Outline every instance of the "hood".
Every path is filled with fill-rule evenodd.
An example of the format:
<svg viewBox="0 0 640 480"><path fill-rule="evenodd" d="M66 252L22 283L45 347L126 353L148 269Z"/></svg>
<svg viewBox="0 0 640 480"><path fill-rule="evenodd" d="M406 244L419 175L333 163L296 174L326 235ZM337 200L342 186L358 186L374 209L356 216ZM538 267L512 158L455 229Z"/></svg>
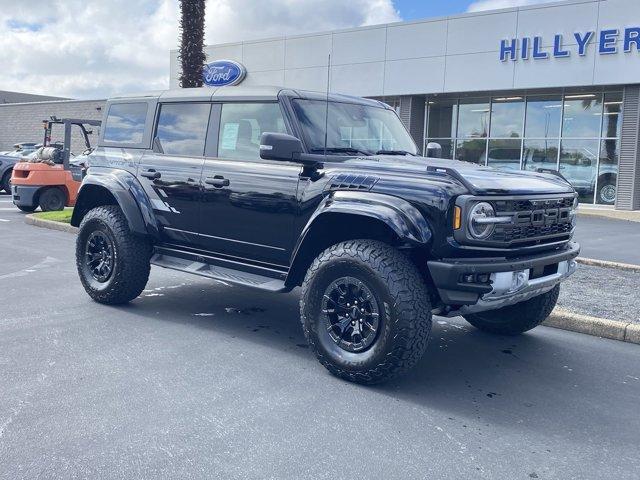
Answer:
<svg viewBox="0 0 640 480"><path fill-rule="evenodd" d="M426 174L428 167L443 168L455 171L473 190L475 194L551 194L570 193L574 191L570 185L560 177L553 174L524 171L506 171L478 165L473 163L454 160L422 157L387 155L379 155L375 156L350 158L344 160L345 164L359 168L374 169L380 172L386 171L400 173Z"/></svg>

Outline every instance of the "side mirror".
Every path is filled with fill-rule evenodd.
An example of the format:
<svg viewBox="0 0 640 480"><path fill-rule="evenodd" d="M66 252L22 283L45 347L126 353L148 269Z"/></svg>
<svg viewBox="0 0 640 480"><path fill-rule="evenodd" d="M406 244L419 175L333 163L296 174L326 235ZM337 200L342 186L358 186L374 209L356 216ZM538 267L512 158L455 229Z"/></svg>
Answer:
<svg viewBox="0 0 640 480"><path fill-rule="evenodd" d="M267 160L295 161L300 158L303 151L302 142L297 138L291 135L279 133L266 132L261 135L260 146L260 158Z"/></svg>
<svg viewBox="0 0 640 480"><path fill-rule="evenodd" d="M433 142L429 142L426 147L426 157L439 158L443 157L442 156L442 147L439 143Z"/></svg>

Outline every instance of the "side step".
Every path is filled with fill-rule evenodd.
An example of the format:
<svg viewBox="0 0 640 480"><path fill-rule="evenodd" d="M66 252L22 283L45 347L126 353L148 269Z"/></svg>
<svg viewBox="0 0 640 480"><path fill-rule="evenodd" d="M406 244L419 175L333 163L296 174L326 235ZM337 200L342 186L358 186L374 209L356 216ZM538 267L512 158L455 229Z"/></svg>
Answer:
<svg viewBox="0 0 640 480"><path fill-rule="evenodd" d="M151 264L162 267L202 276L238 285L250 287L272 292L289 292L291 288L286 287L283 279L275 278L254 273L247 272L222 266L204 262L202 256L197 260L170 255L158 252L151 257Z"/></svg>

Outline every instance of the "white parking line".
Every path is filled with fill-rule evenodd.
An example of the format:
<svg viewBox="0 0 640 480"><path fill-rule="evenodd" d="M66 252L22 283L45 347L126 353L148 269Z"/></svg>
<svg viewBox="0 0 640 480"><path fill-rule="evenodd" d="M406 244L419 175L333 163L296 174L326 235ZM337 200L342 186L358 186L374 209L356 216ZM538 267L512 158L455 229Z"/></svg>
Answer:
<svg viewBox="0 0 640 480"><path fill-rule="evenodd" d="M0 219L0 222L10 222L10 220L4 219Z"/></svg>
<svg viewBox="0 0 640 480"><path fill-rule="evenodd" d="M0 208L0 211L10 211L15 212L16 210L15 206L14 208Z"/></svg>

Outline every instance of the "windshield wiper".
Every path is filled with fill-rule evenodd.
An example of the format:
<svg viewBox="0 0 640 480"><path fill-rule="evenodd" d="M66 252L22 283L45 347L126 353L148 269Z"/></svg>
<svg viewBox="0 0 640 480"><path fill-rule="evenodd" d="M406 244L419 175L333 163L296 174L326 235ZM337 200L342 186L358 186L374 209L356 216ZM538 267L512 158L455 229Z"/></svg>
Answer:
<svg viewBox="0 0 640 480"><path fill-rule="evenodd" d="M417 155L408 151L402 150L386 150L382 149L384 150L379 150L374 154L379 155L404 155L417 156Z"/></svg>
<svg viewBox="0 0 640 480"><path fill-rule="evenodd" d="M331 147L327 148L316 148L310 149L311 153L324 153L325 151L328 153L344 153L348 154L350 153L367 156L371 155L371 152L366 151L355 148L349 147Z"/></svg>

